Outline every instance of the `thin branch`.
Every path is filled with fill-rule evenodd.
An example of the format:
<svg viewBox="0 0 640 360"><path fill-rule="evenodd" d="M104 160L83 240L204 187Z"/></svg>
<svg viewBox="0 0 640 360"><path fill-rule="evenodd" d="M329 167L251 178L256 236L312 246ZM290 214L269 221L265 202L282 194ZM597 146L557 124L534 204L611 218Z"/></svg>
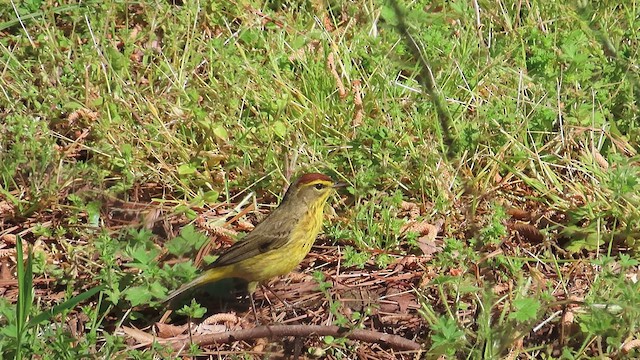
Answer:
<svg viewBox="0 0 640 360"><path fill-rule="evenodd" d="M383 344L397 350L405 350L416 351L421 349L420 345L416 342L397 335L392 335L374 331L357 329L353 330L346 328L335 326L303 325L278 325L276 326L262 326L249 329L196 336L193 336L193 342L201 346L218 344L262 338L267 338L291 336L301 337L318 336L326 336L343 337L353 340L357 340L372 343ZM155 339L162 343L169 344L175 349L181 349L190 339Z"/></svg>
<svg viewBox="0 0 640 360"><path fill-rule="evenodd" d="M393 0L391 4L397 17L396 29L400 34L404 40L413 58L421 65L421 69L417 76L419 82L429 95L435 106L437 112L438 118L443 134L443 141L447 147L447 158L452 161L455 160L456 144L451 133L453 127L449 111L436 83L429 61L425 57L421 49L409 31L409 27L405 21L405 14L396 0Z"/></svg>
<svg viewBox="0 0 640 360"><path fill-rule="evenodd" d="M487 46L487 45L484 40L483 36L482 31L483 26L481 21L480 10L481 10L477 0L473 0L473 2L476 20L476 29L478 34L479 40L479 41L482 45Z"/></svg>

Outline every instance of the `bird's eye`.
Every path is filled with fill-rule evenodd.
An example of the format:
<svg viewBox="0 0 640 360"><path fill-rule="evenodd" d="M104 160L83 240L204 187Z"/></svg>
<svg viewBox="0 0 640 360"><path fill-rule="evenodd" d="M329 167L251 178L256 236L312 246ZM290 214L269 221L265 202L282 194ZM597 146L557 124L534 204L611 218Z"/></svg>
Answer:
<svg viewBox="0 0 640 360"><path fill-rule="evenodd" d="M320 190L321 190L325 187L324 184L319 184L321 183L317 184L314 185L315 189Z"/></svg>

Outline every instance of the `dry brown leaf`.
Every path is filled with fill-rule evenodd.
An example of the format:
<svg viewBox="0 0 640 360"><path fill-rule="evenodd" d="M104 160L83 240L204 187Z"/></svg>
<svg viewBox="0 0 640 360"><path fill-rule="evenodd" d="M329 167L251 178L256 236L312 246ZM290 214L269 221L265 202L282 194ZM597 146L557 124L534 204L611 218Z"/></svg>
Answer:
<svg viewBox="0 0 640 360"><path fill-rule="evenodd" d="M527 264L527 269L529 270L532 280L533 278L534 283L538 289L545 289L546 287L548 278L546 277L544 273L543 273L534 266Z"/></svg>
<svg viewBox="0 0 640 360"><path fill-rule="evenodd" d="M161 338L169 338L177 336L182 334L186 332L189 326L186 324L178 326L169 324L160 323L156 323L155 326L156 326L157 336Z"/></svg>
<svg viewBox="0 0 640 360"><path fill-rule="evenodd" d="M405 234L409 232L413 232L423 236L428 235L438 229L435 229L435 226L425 221L420 222L414 221L409 221L403 225L400 229L400 234Z"/></svg>
<svg viewBox="0 0 640 360"><path fill-rule="evenodd" d="M574 332L573 329L575 329L574 322L575 324L574 318L575 318L573 310L570 308L568 308L563 315L560 322L560 333L561 333L559 341L560 341L560 344L565 345L567 341L567 339L571 337Z"/></svg>
<svg viewBox="0 0 640 360"><path fill-rule="evenodd" d="M575 317L573 312L571 308L568 308L563 315L561 321L562 326L565 327L572 325L574 323L574 319Z"/></svg>
<svg viewBox="0 0 640 360"><path fill-rule="evenodd" d="M609 168L609 164L608 162L601 154L597 149L593 148L592 151L593 156L596 162L602 169L606 170Z"/></svg>
<svg viewBox="0 0 640 360"><path fill-rule="evenodd" d="M530 221L531 219L531 213L528 211L520 209L515 208L511 208L507 210L507 213L512 219L524 221Z"/></svg>
<svg viewBox="0 0 640 360"><path fill-rule="evenodd" d="M424 258L412 255L409 255L402 258L396 263L396 267L400 268L398 269L400 270L393 270L396 271L401 271L404 269L410 270L414 270L419 268L421 267L421 263L424 262Z"/></svg>
<svg viewBox="0 0 640 360"><path fill-rule="evenodd" d="M15 206L6 201L0 201L0 217L13 217L15 213Z"/></svg>
<svg viewBox="0 0 640 360"><path fill-rule="evenodd" d="M331 17L330 18L329 14L325 13L323 17L323 24L327 32L331 33L332 32L335 30Z"/></svg>
<svg viewBox="0 0 640 360"><path fill-rule="evenodd" d="M1 236L0 237L0 242L7 243L13 245L15 245L17 240L17 236L13 234L5 234Z"/></svg>
<svg viewBox="0 0 640 360"><path fill-rule="evenodd" d="M143 223L145 228L148 229L152 229L155 223L160 219L160 214L161 216L162 212L161 208L152 208L145 213L143 217Z"/></svg>
<svg viewBox="0 0 640 360"><path fill-rule="evenodd" d="M335 62L335 56L333 51L328 54L327 60L327 66L331 74L336 82L336 86L338 90L339 97L342 99L346 98L347 93L341 78L337 70Z"/></svg>
<svg viewBox="0 0 640 360"><path fill-rule="evenodd" d="M1 262L0 263L0 279L3 280L7 280L12 279L14 278L9 266L7 262L3 261Z"/></svg>
<svg viewBox="0 0 640 360"><path fill-rule="evenodd" d="M492 292L497 295L499 295L503 294L511 288L510 284L507 282L502 282L504 283L499 283L494 285L492 288Z"/></svg>
<svg viewBox="0 0 640 360"><path fill-rule="evenodd" d="M390 287L385 298L392 301L393 301L397 304L397 308L395 312L406 313L410 306L413 307L417 306L416 298L413 294L408 292L403 289L399 289L395 287Z"/></svg>
<svg viewBox="0 0 640 360"><path fill-rule="evenodd" d="M515 223L510 226L512 230L516 231L526 240L530 243L540 243L544 241L544 236L535 226L528 224L519 223Z"/></svg>
<svg viewBox="0 0 640 360"><path fill-rule="evenodd" d="M262 353L267 345L268 345L268 343L267 339L263 338L260 338L256 339L255 345L252 350L255 352L260 353Z"/></svg>
<svg viewBox="0 0 640 360"><path fill-rule="evenodd" d="M432 255L442 251L442 247L438 246L435 241L435 236L426 235L428 236L422 236L417 239L418 246L424 255Z"/></svg>
<svg viewBox="0 0 640 360"><path fill-rule="evenodd" d="M371 291L366 287L362 287L358 288L349 289L340 295L340 299L345 308L351 310L361 312L366 308L377 302L379 297L376 293Z"/></svg>
<svg viewBox="0 0 640 360"><path fill-rule="evenodd" d="M92 123L96 121L99 117L99 113L85 108L81 108L74 111L68 115L67 120L70 125L80 119L88 120L89 123Z"/></svg>
<svg viewBox="0 0 640 360"><path fill-rule="evenodd" d="M524 341L522 337L517 337L515 341L512 345L509 352L505 358L503 359L506 360L518 359L518 354L522 351L523 347L523 341Z"/></svg>
<svg viewBox="0 0 640 360"><path fill-rule="evenodd" d="M141 330L124 326L119 329L124 333L124 334L134 339L137 343L142 344L149 344L153 342L156 338L156 337Z"/></svg>
<svg viewBox="0 0 640 360"><path fill-rule="evenodd" d="M11 246L5 249L0 249L0 259L9 258L15 263L16 259L15 255L16 255L17 250L16 248L17 236L13 234L5 234L0 237L0 247ZM23 255L23 259L26 260L29 255L27 249L29 248L29 244L26 240L22 239ZM33 251L42 250L42 244L43 243L39 242L33 247Z"/></svg>
<svg viewBox="0 0 640 360"><path fill-rule="evenodd" d="M135 48L132 52L129 57L131 61L138 64L142 62L144 58L144 52L139 48Z"/></svg>
<svg viewBox="0 0 640 360"><path fill-rule="evenodd" d="M405 224L401 229L401 233L415 232L422 236L417 239L418 247L420 248L424 255L431 255L442 250L442 248L437 244L436 239L437 235L445 221L439 220L435 224L431 224L425 221L421 222L410 222Z"/></svg>
<svg viewBox="0 0 640 360"><path fill-rule="evenodd" d="M409 214L409 218L412 220L416 219L420 214L420 209L419 205L411 202L402 201L400 207L403 212L408 212Z"/></svg>
<svg viewBox="0 0 640 360"><path fill-rule="evenodd" d="M449 274L452 276L461 276L464 272L463 270L455 268L453 268L449 270Z"/></svg>

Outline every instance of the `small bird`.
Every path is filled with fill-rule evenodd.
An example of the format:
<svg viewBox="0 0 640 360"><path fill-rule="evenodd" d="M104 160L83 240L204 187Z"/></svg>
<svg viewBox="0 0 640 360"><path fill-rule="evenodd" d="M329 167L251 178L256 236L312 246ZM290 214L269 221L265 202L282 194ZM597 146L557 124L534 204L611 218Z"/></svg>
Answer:
<svg viewBox="0 0 640 360"><path fill-rule="evenodd" d="M228 278L240 278L248 281L248 292L253 303L252 295L260 282L289 273L303 260L310 250L322 226L324 206L328 198L335 189L345 186L347 184L334 182L329 176L317 173L310 173L301 176L289 187L280 205L273 211L244 238L233 245L221 254L218 259L206 267L201 275L168 295L164 302L169 302L189 289Z"/></svg>

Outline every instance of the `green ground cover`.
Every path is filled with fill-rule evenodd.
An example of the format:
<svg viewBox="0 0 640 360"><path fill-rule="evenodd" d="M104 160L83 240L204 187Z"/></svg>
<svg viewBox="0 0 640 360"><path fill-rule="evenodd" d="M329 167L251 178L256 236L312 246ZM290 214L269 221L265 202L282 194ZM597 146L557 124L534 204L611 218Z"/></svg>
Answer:
<svg viewBox="0 0 640 360"><path fill-rule="evenodd" d="M640 4L636 2L523 2L413 1L400 4L406 15L382 1L218 1L170 2L4 0L0 10L0 288L0 353L9 358L170 358L178 354L161 346L137 347L121 326L150 326L165 309L159 300L199 272L196 263L208 263L240 233L248 231L280 198L289 181L301 173L320 171L350 185L331 202L335 211L301 273L314 276L312 293L324 299L301 324L316 322L397 334L418 343L422 350L401 352L382 347L397 358L638 358L640 295L638 254L640 233L640 110ZM336 272L366 275L401 267L411 275L409 318L385 324L378 296L361 309L345 311L337 297ZM372 343L327 336L304 338L294 352L306 357L355 358L381 351ZM256 340L183 349L181 354L217 357L260 358L291 353L285 340L273 338L262 348ZM181 313L195 319L204 315L195 305ZM20 252L32 254L27 262L16 261ZM251 320L254 314L244 310L237 314Z"/></svg>

